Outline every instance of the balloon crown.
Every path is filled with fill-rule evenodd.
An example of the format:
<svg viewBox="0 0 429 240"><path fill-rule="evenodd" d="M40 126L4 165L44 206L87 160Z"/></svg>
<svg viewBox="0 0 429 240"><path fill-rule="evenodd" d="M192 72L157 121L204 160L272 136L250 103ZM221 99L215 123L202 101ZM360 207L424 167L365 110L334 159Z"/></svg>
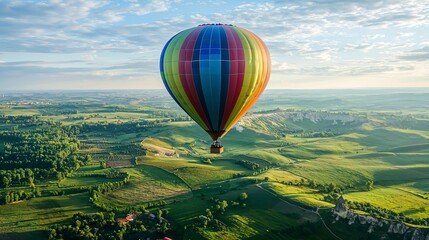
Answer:
<svg viewBox="0 0 429 240"><path fill-rule="evenodd" d="M204 23L206 24L201 24L197 26L208 26L212 25L223 26L235 26L231 24L214 23Z"/></svg>

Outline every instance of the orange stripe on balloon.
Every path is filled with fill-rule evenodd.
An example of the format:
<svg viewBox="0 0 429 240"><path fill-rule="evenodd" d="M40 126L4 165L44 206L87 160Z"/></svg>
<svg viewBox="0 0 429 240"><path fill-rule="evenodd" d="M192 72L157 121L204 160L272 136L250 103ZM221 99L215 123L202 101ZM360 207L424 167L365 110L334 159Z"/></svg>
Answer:
<svg viewBox="0 0 429 240"><path fill-rule="evenodd" d="M262 72L256 77L261 79L258 83L257 88L254 92L252 98L248 100L245 106L237 115L231 123L225 130L221 137L225 135L246 113L250 110L262 94L266 87L267 86L270 75L271 63L268 49L261 39L257 36L251 32L244 29L240 29L251 35L258 44L261 49L260 53L261 53L262 57L261 62L262 60Z"/></svg>

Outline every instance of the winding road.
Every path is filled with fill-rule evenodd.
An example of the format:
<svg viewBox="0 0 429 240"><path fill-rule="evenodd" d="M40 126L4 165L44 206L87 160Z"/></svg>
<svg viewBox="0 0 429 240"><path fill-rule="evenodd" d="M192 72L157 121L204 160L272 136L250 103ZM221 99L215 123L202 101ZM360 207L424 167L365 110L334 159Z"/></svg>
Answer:
<svg viewBox="0 0 429 240"><path fill-rule="evenodd" d="M321 220L325 227L331 234L333 236L337 239L342 240L344 240L343 239L335 234L327 225L318 211L320 209L324 209L322 208L317 208L316 211L312 211L304 208L300 206L289 202L284 199L279 195L267 189L262 186L262 183L259 183L255 185L262 190L263 190L279 199L281 201L287 204L303 210L304 211L311 212L317 214Z"/></svg>

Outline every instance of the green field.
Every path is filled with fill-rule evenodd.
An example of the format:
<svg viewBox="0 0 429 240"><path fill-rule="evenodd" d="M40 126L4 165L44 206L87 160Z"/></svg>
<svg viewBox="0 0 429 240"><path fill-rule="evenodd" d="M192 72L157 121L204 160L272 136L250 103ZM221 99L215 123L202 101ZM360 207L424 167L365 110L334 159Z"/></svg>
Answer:
<svg viewBox="0 0 429 240"><path fill-rule="evenodd" d="M59 97L51 93L46 93L49 104L36 105L22 104L18 99L28 102L38 101L40 94L0 98L0 157L6 156L5 144L14 142L6 135L14 131L25 133L58 127L73 131L79 141L79 149L69 157L91 155L90 162L63 176L37 180L34 185L13 183L9 187L0 187L0 196L12 192L40 190L41 196L0 206L0 239L45 239L52 224L69 224L74 213L106 212L90 201L91 190L121 182L123 174L109 177L109 173L128 174L129 180L123 185L100 194L96 202L116 211L118 218L134 208L145 207L154 214L160 209L167 210L165 217L172 225L170 234L176 239L331 239L335 238L320 219L318 209L332 231L343 239L371 238L363 227L332 222L328 211L335 203L328 198L333 194L343 195L346 200L364 204L394 212L410 225L426 228L427 224L420 220L429 218L429 113L427 106L429 94L400 93L380 89L381 95L369 91L359 90L347 92L326 90L317 95L311 91L268 91L240 123L240 132L234 127L222 140L226 152L220 155L209 154L211 140L205 132L188 118L166 94L157 91L137 92L127 95L113 92L87 93L69 93ZM228 208L214 217L227 227L221 229L200 227L200 216L213 207L213 199L228 200ZM231 206L242 191L249 194L244 206ZM358 213L373 214L370 210L354 209ZM382 234L374 233L374 239Z"/></svg>
<svg viewBox="0 0 429 240"><path fill-rule="evenodd" d="M121 207L133 206L144 203L165 199L172 198L179 195L187 195L190 191L186 184L179 178L174 175L159 168L150 166L140 165L134 168L121 169L131 174L131 178L130 183L126 186L121 188L116 191L106 194L102 196L102 201L110 206Z"/></svg>
<svg viewBox="0 0 429 240"><path fill-rule="evenodd" d="M97 184L109 182L115 179L108 179L104 177L98 176L81 176L77 175L77 176L68 177L58 183L59 187L63 187L65 188L69 187L86 186L91 186Z"/></svg>
<svg viewBox="0 0 429 240"><path fill-rule="evenodd" d="M324 201L323 200L323 195L317 192L316 190L306 187L289 186L287 185L276 183L269 183L263 186L266 188L282 196L293 202L303 204L307 206L310 206L314 208L323 207L332 207L333 205Z"/></svg>
<svg viewBox="0 0 429 240"><path fill-rule="evenodd" d="M181 158L154 157L145 157L140 157L136 163L158 167L167 171L175 175L181 179L187 184L192 187L195 187L211 183L217 181L227 180L232 178L234 173L239 173L243 174L249 172L249 171L240 166L227 161L217 159L212 161L215 162L210 165L202 163L196 160L189 160Z"/></svg>
<svg viewBox="0 0 429 240"><path fill-rule="evenodd" d="M387 208L399 213L412 217L419 218L426 218L428 214L429 210L429 198L420 195L416 192L411 191L406 189L399 186L393 186L389 187L377 187L371 191L366 193L361 192L357 193L348 193L343 196L348 199L353 201L368 202L380 207Z"/></svg>
<svg viewBox="0 0 429 240"><path fill-rule="evenodd" d="M17 239L44 239L47 237L47 233L43 230L54 224L60 224L65 221L66 221L74 214L79 212L88 213L92 213L97 211L97 209L87 204L88 194L84 193L85 194L74 194L65 196L47 197L35 199L28 201L24 201L8 205L0 206L0 212L2 217L0 219L0 235L1 239L8 239L12 240Z"/></svg>
<svg viewBox="0 0 429 240"><path fill-rule="evenodd" d="M222 199L234 200L240 191L245 191L249 196L246 207L244 208L234 208L224 214L220 219L227 223L231 227L229 231L205 231L201 232L185 231L184 236L198 239L202 237L209 239L240 239L244 238L255 239L269 239L286 238L279 232L290 227L298 227L308 221L318 225L320 224L318 216L312 212L290 204L267 192L255 186L249 186L238 190L232 190L225 194L219 195ZM197 198L193 198L182 202L176 203L170 210L170 216L175 220L177 225L182 226L186 225L191 219L203 214L205 209L209 207L206 201ZM318 231L302 233L301 237L317 239L328 239L332 236L320 227ZM289 238L296 238L292 234Z"/></svg>

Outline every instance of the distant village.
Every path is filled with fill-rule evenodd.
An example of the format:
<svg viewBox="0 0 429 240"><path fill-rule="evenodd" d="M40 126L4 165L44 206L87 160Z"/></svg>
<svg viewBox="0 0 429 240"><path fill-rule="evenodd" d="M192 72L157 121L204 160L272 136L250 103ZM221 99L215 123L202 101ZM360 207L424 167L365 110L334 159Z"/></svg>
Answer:
<svg viewBox="0 0 429 240"><path fill-rule="evenodd" d="M158 217L154 214L149 212L145 213L141 213L143 214L147 217L145 218L151 221L161 223L166 222L168 223L167 219L166 219L161 216L162 217ZM120 224L127 224L130 222L134 221L139 215L130 213L131 214L127 214L127 216L123 218L119 219L117 219L117 222ZM172 239L166 236L167 237L162 238L162 240L172 240ZM154 232L157 230L153 229L150 229L149 232ZM146 240L150 240L152 239L148 237Z"/></svg>

